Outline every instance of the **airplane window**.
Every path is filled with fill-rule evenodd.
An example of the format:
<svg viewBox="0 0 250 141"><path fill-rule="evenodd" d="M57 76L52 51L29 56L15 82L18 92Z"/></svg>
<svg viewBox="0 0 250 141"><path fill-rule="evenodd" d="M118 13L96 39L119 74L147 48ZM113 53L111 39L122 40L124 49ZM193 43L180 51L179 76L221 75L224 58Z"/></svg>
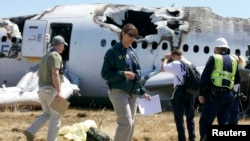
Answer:
<svg viewBox="0 0 250 141"><path fill-rule="evenodd" d="M246 50L245 55L245 56L249 56L249 50Z"/></svg>
<svg viewBox="0 0 250 141"><path fill-rule="evenodd" d="M152 43L152 48L155 49L157 48L157 43L155 42Z"/></svg>
<svg viewBox="0 0 250 141"><path fill-rule="evenodd" d="M6 42L7 41L7 37L6 36L2 36L1 42L2 40L2 42Z"/></svg>
<svg viewBox="0 0 250 141"><path fill-rule="evenodd" d="M54 23L54 22L50 24L50 37L54 37L54 36L59 34L63 36L65 40L68 44L68 45L64 47L64 51L61 54L63 62L64 61L65 61L69 60L70 48L70 42L72 30L73 24L71 23ZM33 26L35 27L31 27L34 28L38 28L38 26ZM51 39L52 41L52 38Z"/></svg>
<svg viewBox="0 0 250 141"><path fill-rule="evenodd" d="M197 45L195 45L193 49L193 50L196 54L199 50L199 46Z"/></svg>
<svg viewBox="0 0 250 141"><path fill-rule="evenodd" d="M147 48L147 42L142 42L142 47L143 49Z"/></svg>
<svg viewBox="0 0 250 141"><path fill-rule="evenodd" d="M111 46L113 46L117 43L116 40L112 40L111 42Z"/></svg>
<svg viewBox="0 0 250 141"><path fill-rule="evenodd" d="M210 51L208 46L205 46L204 49L204 53L208 54L209 52Z"/></svg>
<svg viewBox="0 0 250 141"><path fill-rule="evenodd" d="M12 43L17 43L17 41L18 41L16 37L12 37L11 40Z"/></svg>
<svg viewBox="0 0 250 141"><path fill-rule="evenodd" d="M165 50L167 50L168 46L168 44L167 43L163 43L162 45L162 49Z"/></svg>
<svg viewBox="0 0 250 141"><path fill-rule="evenodd" d="M11 40L12 43L16 43L16 39L17 41L16 37L12 37Z"/></svg>
<svg viewBox="0 0 250 141"><path fill-rule="evenodd" d="M132 44L132 46L133 48L137 48L137 42L135 40Z"/></svg>
<svg viewBox="0 0 250 141"><path fill-rule="evenodd" d="M241 54L240 50L238 49L235 50L235 55L240 56Z"/></svg>
<svg viewBox="0 0 250 141"><path fill-rule="evenodd" d="M187 52L189 47L187 46L189 45L185 44L183 46L183 51L186 52Z"/></svg>
<svg viewBox="0 0 250 141"><path fill-rule="evenodd" d="M101 47L105 47L106 45L106 41L107 40L103 39L101 41Z"/></svg>

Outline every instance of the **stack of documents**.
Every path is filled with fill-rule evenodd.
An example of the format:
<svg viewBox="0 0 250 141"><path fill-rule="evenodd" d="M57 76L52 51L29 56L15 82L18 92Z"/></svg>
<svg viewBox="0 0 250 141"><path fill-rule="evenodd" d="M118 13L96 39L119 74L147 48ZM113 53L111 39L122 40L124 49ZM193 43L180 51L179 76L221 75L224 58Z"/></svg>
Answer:
<svg viewBox="0 0 250 141"><path fill-rule="evenodd" d="M139 98L139 110L142 115L152 115L157 113L162 112L162 110L160 100L159 95L153 95L155 96L151 96L151 100L150 101L144 98Z"/></svg>

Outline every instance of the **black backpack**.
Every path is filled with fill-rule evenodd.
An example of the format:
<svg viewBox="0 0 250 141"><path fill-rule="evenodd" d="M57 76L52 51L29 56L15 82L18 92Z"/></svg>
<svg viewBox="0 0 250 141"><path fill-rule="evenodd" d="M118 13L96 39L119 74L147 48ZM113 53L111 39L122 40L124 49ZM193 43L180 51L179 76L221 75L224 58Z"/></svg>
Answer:
<svg viewBox="0 0 250 141"><path fill-rule="evenodd" d="M201 77L200 73L193 64L190 65L182 61L180 62L185 65L186 73L184 74L183 79L184 83L183 84L185 92L198 96L199 94L200 79Z"/></svg>

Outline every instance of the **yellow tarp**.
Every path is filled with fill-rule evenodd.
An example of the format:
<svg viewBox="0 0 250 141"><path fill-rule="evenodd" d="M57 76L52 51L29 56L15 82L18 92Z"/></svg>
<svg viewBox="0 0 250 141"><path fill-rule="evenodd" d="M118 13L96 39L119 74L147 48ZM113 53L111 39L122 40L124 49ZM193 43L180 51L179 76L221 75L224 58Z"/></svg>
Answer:
<svg viewBox="0 0 250 141"><path fill-rule="evenodd" d="M87 137L87 135L86 134L90 127L97 128L97 126L94 120L86 120L86 121L78 123L76 123L71 126L65 126L59 129L59 135L64 136L65 139L76 141L86 141Z"/></svg>

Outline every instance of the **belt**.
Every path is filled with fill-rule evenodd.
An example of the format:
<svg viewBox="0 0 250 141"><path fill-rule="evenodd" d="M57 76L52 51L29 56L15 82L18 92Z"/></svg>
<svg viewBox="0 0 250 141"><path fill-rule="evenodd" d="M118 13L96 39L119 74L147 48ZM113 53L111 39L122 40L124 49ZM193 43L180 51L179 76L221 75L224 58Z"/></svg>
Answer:
<svg viewBox="0 0 250 141"><path fill-rule="evenodd" d="M215 89L215 91L220 92L230 91L230 89L228 88L221 87L217 87L213 89Z"/></svg>
<svg viewBox="0 0 250 141"><path fill-rule="evenodd" d="M174 89L176 89L181 86L183 85L176 85Z"/></svg>

